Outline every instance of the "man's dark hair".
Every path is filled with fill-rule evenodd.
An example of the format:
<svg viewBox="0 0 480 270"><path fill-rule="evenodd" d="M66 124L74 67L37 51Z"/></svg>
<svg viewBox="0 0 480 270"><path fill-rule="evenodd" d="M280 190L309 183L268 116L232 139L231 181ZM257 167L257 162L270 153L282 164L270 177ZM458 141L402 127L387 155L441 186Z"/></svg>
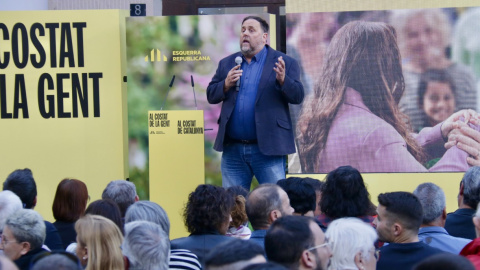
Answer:
<svg viewBox="0 0 480 270"><path fill-rule="evenodd" d="M370 196L359 171L351 166L342 166L328 173L327 177L322 189L322 196L320 203L321 211L327 216L334 219L345 217L358 217L368 215L375 215L375 207L370 200Z"/></svg>
<svg viewBox="0 0 480 270"><path fill-rule="evenodd" d="M190 233L202 233L214 231L218 231L222 224L227 220L234 205L234 199L224 188L216 186L201 184L193 192L189 194L188 201L183 214L186 227Z"/></svg>
<svg viewBox="0 0 480 270"><path fill-rule="evenodd" d="M316 207L316 194L314 190L311 185L306 182L304 178L298 177L288 177L290 178L279 180L277 183L287 194L290 200L290 204L294 209L296 213L303 215L310 211L315 211Z"/></svg>
<svg viewBox="0 0 480 270"><path fill-rule="evenodd" d="M464 187L463 192L463 203L467 205L473 209L477 209L477 206L480 201L480 167L476 166L468 169L465 173L462 179L461 184L462 182Z"/></svg>
<svg viewBox="0 0 480 270"><path fill-rule="evenodd" d="M264 33L268 33L269 30L269 26L267 22L262 18L257 16L248 16L243 19L242 24L247 20L251 19L255 20L259 22L262 29Z"/></svg>
<svg viewBox="0 0 480 270"><path fill-rule="evenodd" d="M235 263L241 261L249 260L259 255L264 256L264 252L261 246L254 242L250 241L241 240L241 239L232 238L232 240L224 242L216 246L208 253L205 259L205 263L207 268L214 266L221 266Z"/></svg>
<svg viewBox="0 0 480 270"><path fill-rule="evenodd" d="M475 268L470 261L466 258L462 256L445 252L445 253L438 254L430 256L417 264L413 268L413 270L474 270Z"/></svg>
<svg viewBox="0 0 480 270"><path fill-rule="evenodd" d="M280 197L279 190L282 190L278 185L274 184L262 184L256 188L248 195L245 208L249 220L254 230L265 228L269 226L269 222L268 220L270 212L274 210L278 210L282 208L282 203Z"/></svg>
<svg viewBox="0 0 480 270"><path fill-rule="evenodd" d="M120 208L116 202L110 199L100 199L102 200L97 200L89 204L85 211L85 214L98 215L102 216L113 221L124 235L124 227L123 220L121 214Z"/></svg>
<svg viewBox="0 0 480 270"><path fill-rule="evenodd" d="M423 219L423 213L422 206L419 200L416 196L411 193L407 192L393 192L389 193L383 193L378 196L378 200L379 204L385 207L387 212L387 215L391 217L391 222L398 222L403 225L407 229L416 232L418 232Z"/></svg>
<svg viewBox="0 0 480 270"><path fill-rule="evenodd" d="M304 250L314 246L314 236L309 226L312 222L316 225L313 219L305 216L286 216L278 219L271 225L265 237L265 250L268 260L281 264L286 267L292 269L297 267L302 254Z"/></svg>
<svg viewBox="0 0 480 270"><path fill-rule="evenodd" d="M315 192L321 192L324 184L324 182L320 181L320 180L308 177L305 177L301 179L303 179L309 184L311 185Z"/></svg>
<svg viewBox="0 0 480 270"><path fill-rule="evenodd" d="M34 208L35 199L37 195L37 189L35 181L31 170L27 168L23 169L18 169L12 172L7 178L3 184L3 190L9 190L16 194L21 200L24 208L29 209Z"/></svg>

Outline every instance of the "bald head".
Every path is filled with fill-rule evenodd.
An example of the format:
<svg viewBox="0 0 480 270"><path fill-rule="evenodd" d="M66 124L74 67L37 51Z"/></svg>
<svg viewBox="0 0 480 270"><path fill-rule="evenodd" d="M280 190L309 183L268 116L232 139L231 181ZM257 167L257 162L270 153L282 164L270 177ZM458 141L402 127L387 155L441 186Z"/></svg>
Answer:
<svg viewBox="0 0 480 270"><path fill-rule="evenodd" d="M293 213L293 209L290 205L290 202L288 196L285 191L275 184L263 184L254 189L247 197L246 208L247 215L254 230L263 229L268 229L271 223L281 216L290 215Z"/></svg>

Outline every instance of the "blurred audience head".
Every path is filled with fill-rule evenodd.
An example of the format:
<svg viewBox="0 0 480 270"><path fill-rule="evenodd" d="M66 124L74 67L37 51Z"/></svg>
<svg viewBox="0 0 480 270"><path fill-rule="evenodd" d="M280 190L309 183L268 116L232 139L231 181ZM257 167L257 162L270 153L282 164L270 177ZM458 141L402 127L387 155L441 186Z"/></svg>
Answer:
<svg viewBox="0 0 480 270"><path fill-rule="evenodd" d="M262 184L257 187L248 195L246 203L246 210L248 218L254 230L262 229L266 229L277 219L283 216L292 215L294 210L290 205L290 201L285 191L276 184Z"/></svg>
<svg viewBox="0 0 480 270"><path fill-rule="evenodd" d="M423 212L423 217L422 224L424 225L437 226L444 227L446 218L446 200L445 195L442 189L438 186L432 183L423 183L416 188L413 193L419 200L422 206Z"/></svg>
<svg viewBox="0 0 480 270"><path fill-rule="evenodd" d="M139 200L138 196L136 192L136 187L132 182L124 180L115 180L110 182L104 190L102 194L102 199L110 199L114 201L119 207L121 212L121 216L124 217L126 212L127 208L134 203Z"/></svg>
<svg viewBox="0 0 480 270"><path fill-rule="evenodd" d="M87 187L82 181L75 179L70 179L66 178L68 179L64 179L58 184L53 203L52 209L54 218L58 221L69 222L74 222L80 218L84 214L89 197Z"/></svg>
<svg viewBox="0 0 480 270"><path fill-rule="evenodd" d="M344 217L358 217L370 215L375 215L375 206L371 203L369 193L364 183L362 176L358 170L350 166L342 166L328 173L327 177L322 189L322 195L320 205L322 213L333 219Z"/></svg>
<svg viewBox="0 0 480 270"><path fill-rule="evenodd" d="M114 222L123 234L123 223L121 214L118 205L113 201L109 199L103 199L101 200L97 200L91 203L85 211L85 214L96 215L102 216Z"/></svg>
<svg viewBox="0 0 480 270"><path fill-rule="evenodd" d="M293 215L302 215L309 216L313 217L316 209L316 196L315 191L311 185L307 181L300 177L288 177L290 178L279 180L277 183L287 194L289 198L291 207L293 207L294 211Z"/></svg>
<svg viewBox="0 0 480 270"><path fill-rule="evenodd" d="M361 220L353 217L351 218L342 218L334 220L329 226L325 234L326 236L332 244L332 251L333 255L331 261L331 269L358 269L375 270L377 259L374 243L377 238L377 233L372 227Z"/></svg>
<svg viewBox="0 0 480 270"><path fill-rule="evenodd" d="M477 238L480 237L480 207L477 207L476 213L475 214L473 218L472 218L474 225L476 233L476 236ZM480 203L479 204L480 206Z"/></svg>
<svg viewBox="0 0 480 270"><path fill-rule="evenodd" d="M149 221L159 225L166 234L169 235L170 227L170 222L167 214L165 210L161 206L154 202L142 200L135 203L128 208L125 217L125 224L134 221Z"/></svg>
<svg viewBox="0 0 480 270"><path fill-rule="evenodd" d="M330 262L330 258L332 255L329 241L313 218L302 216L286 216L278 219L273 223L267 232L265 239L265 251L268 259L273 262L278 263L290 269L315 269L326 270Z"/></svg>
<svg viewBox="0 0 480 270"><path fill-rule="evenodd" d="M459 203L476 210L478 204L480 201L480 166L475 166L469 168L465 173L462 179L460 184L459 199L462 199Z"/></svg>
<svg viewBox="0 0 480 270"><path fill-rule="evenodd" d="M287 270L289 269L284 266L273 262L264 262L266 263L261 263L251 264L243 268L242 270Z"/></svg>
<svg viewBox="0 0 480 270"><path fill-rule="evenodd" d="M304 180L312 186L315 192L316 196L316 200L315 205L316 207L314 213L314 217L318 217L322 212L321 213L320 203L322 195L322 190L324 182L321 181L313 178L307 177L304 178Z"/></svg>
<svg viewBox="0 0 480 270"><path fill-rule="evenodd" d="M82 264L87 270L98 269L124 269L124 263L121 249L121 245L123 241L123 237L121 232L117 225L110 220L102 216L87 214L79 219L75 224L75 229L77 233L77 243L76 254Z"/></svg>
<svg viewBox="0 0 480 270"><path fill-rule="evenodd" d="M420 226L422 224L423 216L422 206L418 198L410 192L391 192L380 194L378 197L377 217L374 222L376 226L377 233L380 241L385 242L394 243L408 239L413 239L417 237Z"/></svg>
<svg viewBox="0 0 480 270"><path fill-rule="evenodd" d="M125 238L122 245L122 254L128 258L129 269L152 269L165 270L169 269L170 242L167 233L158 225L152 222L141 220L143 221L134 221L125 224Z"/></svg>
<svg viewBox="0 0 480 270"><path fill-rule="evenodd" d="M46 234L45 224L43 218L36 211L29 209L20 209L8 217L2 233L2 240L0 244L0 249L2 249L5 255L11 260L16 260L29 252L29 251L41 248L45 240Z"/></svg>
<svg viewBox="0 0 480 270"><path fill-rule="evenodd" d="M438 254L430 256L423 260L413 267L413 270L475 270L475 268L470 261L466 258L459 255L449 253L445 252L445 253Z"/></svg>
<svg viewBox="0 0 480 270"><path fill-rule="evenodd" d="M37 189L35 181L31 170L27 168L23 169L18 169L12 172L7 178L3 184L3 190L9 190L16 194L21 200L23 205L23 208L32 209L34 208L37 202Z"/></svg>
<svg viewBox="0 0 480 270"><path fill-rule="evenodd" d="M217 232L223 235L225 235L228 229L230 221L230 214L234 204L234 199L224 188L211 185L205 185L203 184L198 186L195 190L189 194L188 200L183 213L185 224L190 233L198 233Z"/></svg>
<svg viewBox="0 0 480 270"><path fill-rule="evenodd" d="M19 197L14 193L8 190L5 190L0 192L0 232L3 231L4 226L7 219L10 215L16 212L21 209L22 209L22 203Z"/></svg>
<svg viewBox="0 0 480 270"><path fill-rule="evenodd" d="M210 270L240 270L250 264L267 262L266 261L263 248L259 245L251 241L247 241L238 239L233 239L231 241L224 242L218 245L207 254L205 261L206 268Z"/></svg>
<svg viewBox="0 0 480 270"><path fill-rule="evenodd" d="M30 270L53 270L51 269L60 270L83 270L77 257L73 254L65 252L57 253L45 253L39 254L32 259L33 266Z"/></svg>

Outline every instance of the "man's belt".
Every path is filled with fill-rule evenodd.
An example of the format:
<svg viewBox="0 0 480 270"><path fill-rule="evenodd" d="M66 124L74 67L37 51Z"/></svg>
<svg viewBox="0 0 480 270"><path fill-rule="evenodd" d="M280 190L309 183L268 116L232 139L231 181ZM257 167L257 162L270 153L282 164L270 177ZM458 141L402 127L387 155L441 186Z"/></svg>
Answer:
<svg viewBox="0 0 480 270"><path fill-rule="evenodd" d="M241 140L229 138L228 141L232 143L248 144L256 144L259 142L256 140Z"/></svg>

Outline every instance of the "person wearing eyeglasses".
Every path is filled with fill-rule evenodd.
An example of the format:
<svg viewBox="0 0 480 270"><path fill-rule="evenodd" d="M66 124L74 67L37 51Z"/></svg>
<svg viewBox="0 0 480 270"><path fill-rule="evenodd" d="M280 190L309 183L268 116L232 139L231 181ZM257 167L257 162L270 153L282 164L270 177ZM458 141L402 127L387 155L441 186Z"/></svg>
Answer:
<svg viewBox="0 0 480 270"><path fill-rule="evenodd" d="M378 195L377 217L374 221L379 239L379 241L390 243L380 249L380 255L377 265L377 270L400 270L411 269L417 263L426 258L444 252L436 248L430 246L419 240L418 234L423 218L422 205L419 200L414 194L407 192L391 192Z"/></svg>
<svg viewBox="0 0 480 270"><path fill-rule="evenodd" d="M44 243L46 235L45 230L45 223L39 213L29 209L21 209L9 216L5 224L1 237L0 249L3 250L5 256L14 261L17 266L20 270L29 270L30 262L35 255L45 252L47 251L41 247Z"/></svg>
<svg viewBox="0 0 480 270"><path fill-rule="evenodd" d="M344 270L346 269L375 270L377 261L379 255L375 248L374 243L377 239L377 234L374 228L363 221L357 218L350 217L348 218L342 218L334 220L329 226L325 234L328 239L332 242L332 251L333 255L329 269Z"/></svg>
<svg viewBox="0 0 480 270"><path fill-rule="evenodd" d="M290 269L296 269L301 270L305 269L326 270L329 265L332 256L331 243L313 218L304 216L292 216L279 217L271 226L267 232L265 239L265 249L268 260L282 265Z"/></svg>

